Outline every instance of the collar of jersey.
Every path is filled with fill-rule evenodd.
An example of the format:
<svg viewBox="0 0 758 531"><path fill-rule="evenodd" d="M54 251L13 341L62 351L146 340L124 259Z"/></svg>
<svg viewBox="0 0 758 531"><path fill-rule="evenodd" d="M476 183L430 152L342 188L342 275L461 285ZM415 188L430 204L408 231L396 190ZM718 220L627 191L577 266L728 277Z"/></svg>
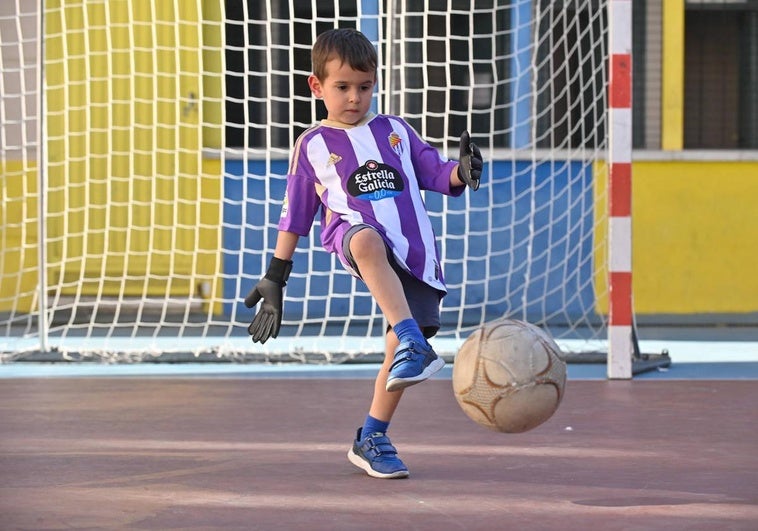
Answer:
<svg viewBox="0 0 758 531"><path fill-rule="evenodd" d="M326 119L321 120L321 124L325 126L337 128L348 129L364 125L373 119L376 115L372 112L368 112L360 121L353 125L346 124L337 121Z"/></svg>

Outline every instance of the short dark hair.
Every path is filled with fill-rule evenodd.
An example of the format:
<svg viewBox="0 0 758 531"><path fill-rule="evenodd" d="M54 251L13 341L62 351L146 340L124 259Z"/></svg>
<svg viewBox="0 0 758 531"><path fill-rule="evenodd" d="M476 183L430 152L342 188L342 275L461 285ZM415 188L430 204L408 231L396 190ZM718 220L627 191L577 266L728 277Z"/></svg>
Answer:
<svg viewBox="0 0 758 531"><path fill-rule="evenodd" d="M343 64L347 63L352 69L376 74L378 59L376 49L364 34L357 30L350 28L335 28L322 33L318 36L312 50L312 66L314 75L321 80L326 77L326 63L333 59L337 58L341 60Z"/></svg>

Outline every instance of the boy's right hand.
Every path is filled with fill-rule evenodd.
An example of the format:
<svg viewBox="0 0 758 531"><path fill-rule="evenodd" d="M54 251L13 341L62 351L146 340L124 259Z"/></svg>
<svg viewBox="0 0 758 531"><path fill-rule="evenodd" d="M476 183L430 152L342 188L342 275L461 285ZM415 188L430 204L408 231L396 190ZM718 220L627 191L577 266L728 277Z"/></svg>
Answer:
<svg viewBox="0 0 758 531"><path fill-rule="evenodd" d="M282 317L283 303L283 286L266 278L262 278L245 299L245 305L249 308L253 308L262 298L263 302L260 308L256 313L251 324L249 325L248 330L253 342L265 343L271 337L277 337L280 327Z"/></svg>
<svg viewBox="0 0 758 531"><path fill-rule="evenodd" d="M248 329L253 342L265 343L271 337L276 338L279 332L282 319L283 307L283 289L286 284L292 265L291 261L273 258L266 274L247 295L244 302L248 308L254 307L259 301L263 301L260 308L255 315Z"/></svg>

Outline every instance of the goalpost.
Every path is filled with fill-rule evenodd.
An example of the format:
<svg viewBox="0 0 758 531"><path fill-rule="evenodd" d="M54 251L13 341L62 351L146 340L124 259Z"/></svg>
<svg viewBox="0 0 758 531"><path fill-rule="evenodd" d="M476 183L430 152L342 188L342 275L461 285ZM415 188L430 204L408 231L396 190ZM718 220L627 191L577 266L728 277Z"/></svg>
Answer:
<svg viewBox="0 0 758 531"><path fill-rule="evenodd" d="M400 114L445 155L455 158L460 131L468 129L486 157L481 190L456 198L425 196L440 245L449 292L442 305L442 328L434 346L448 356L480 324L503 316L530 321L547 329L567 353L607 352L610 378L630 378L634 352L631 293L630 161L631 0L396 1L390 0L275 0L257 3L240 0L107 1L43 0L38 4L5 1L0 12L3 210L0 214L0 361L31 359L91 359L111 361L214 360L341 362L382 352L383 317L362 283L349 276L320 246L318 222L298 248L287 289L281 335L264 346L252 344L245 330L253 314L241 301L267 267L273 248L291 148L297 135L325 114L309 92L310 48L318 32L337 26L357 27L376 43L381 63L374 112Z"/></svg>

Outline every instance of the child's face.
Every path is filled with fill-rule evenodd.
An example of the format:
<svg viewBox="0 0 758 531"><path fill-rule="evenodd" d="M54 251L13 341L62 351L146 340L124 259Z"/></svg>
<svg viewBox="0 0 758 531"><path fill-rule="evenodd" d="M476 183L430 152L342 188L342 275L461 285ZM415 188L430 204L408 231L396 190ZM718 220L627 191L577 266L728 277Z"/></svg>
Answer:
<svg viewBox="0 0 758 531"><path fill-rule="evenodd" d="M320 80L313 75L308 78L309 85L314 96L322 99L328 112L327 119L337 121L349 125L353 125L357 123L369 112L373 91L376 81L374 73L352 69L347 63L342 63L340 59L332 59L326 65L327 74L324 79Z"/></svg>

